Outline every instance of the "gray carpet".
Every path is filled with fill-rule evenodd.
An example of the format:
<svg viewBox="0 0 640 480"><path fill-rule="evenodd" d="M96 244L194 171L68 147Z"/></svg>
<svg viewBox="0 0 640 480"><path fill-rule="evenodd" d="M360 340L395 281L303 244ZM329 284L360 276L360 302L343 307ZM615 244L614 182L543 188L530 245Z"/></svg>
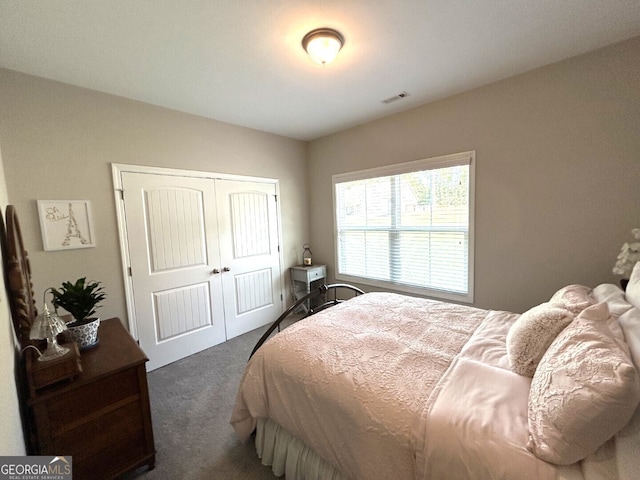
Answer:
<svg viewBox="0 0 640 480"><path fill-rule="evenodd" d="M275 480L271 469L262 465L256 454L253 442L242 444L228 422L241 376L251 350L267 327L263 327L149 373L148 378L156 454L156 468L150 471L144 467L124 477L131 480L182 479L196 480L215 479L256 479Z"/></svg>

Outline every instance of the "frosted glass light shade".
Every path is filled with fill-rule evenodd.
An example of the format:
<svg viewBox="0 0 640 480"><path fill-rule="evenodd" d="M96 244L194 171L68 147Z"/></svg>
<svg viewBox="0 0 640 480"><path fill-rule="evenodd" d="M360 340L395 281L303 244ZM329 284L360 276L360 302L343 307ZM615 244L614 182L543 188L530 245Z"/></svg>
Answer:
<svg viewBox="0 0 640 480"><path fill-rule="evenodd" d="M334 60L344 43L344 39L340 33L333 29L321 28L312 31L305 35L302 41L303 48L305 49L313 61L319 64L327 64Z"/></svg>
<svg viewBox="0 0 640 480"><path fill-rule="evenodd" d="M32 324L29 338L33 340L40 339L47 339L47 347L38 358L39 361L45 361L57 358L67 353L70 349L58 345L56 337L60 333L67 329L66 324L57 316L50 313L47 306L45 305L42 314L38 315Z"/></svg>

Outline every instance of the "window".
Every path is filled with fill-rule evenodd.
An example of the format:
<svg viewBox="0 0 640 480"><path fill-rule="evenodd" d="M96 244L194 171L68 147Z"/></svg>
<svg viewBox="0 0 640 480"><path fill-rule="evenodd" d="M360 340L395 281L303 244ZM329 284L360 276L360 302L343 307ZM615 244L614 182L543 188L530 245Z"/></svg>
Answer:
<svg viewBox="0 0 640 480"><path fill-rule="evenodd" d="M382 287L445 299L473 303L473 200L475 152L464 153L333 176L336 237L336 279Z"/></svg>

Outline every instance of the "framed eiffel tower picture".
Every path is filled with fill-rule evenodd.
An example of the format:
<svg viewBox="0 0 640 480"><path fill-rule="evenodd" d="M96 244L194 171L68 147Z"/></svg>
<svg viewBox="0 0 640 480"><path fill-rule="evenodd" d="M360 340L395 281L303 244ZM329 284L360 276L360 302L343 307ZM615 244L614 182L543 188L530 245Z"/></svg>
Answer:
<svg viewBox="0 0 640 480"><path fill-rule="evenodd" d="M84 200L37 200L44 251L74 249L96 247L90 201Z"/></svg>

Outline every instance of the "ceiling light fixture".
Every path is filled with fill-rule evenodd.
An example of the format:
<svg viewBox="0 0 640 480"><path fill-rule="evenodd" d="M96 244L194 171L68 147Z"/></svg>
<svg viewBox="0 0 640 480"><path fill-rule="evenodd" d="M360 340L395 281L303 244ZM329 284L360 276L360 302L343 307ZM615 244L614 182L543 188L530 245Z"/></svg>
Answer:
<svg viewBox="0 0 640 480"><path fill-rule="evenodd" d="M328 28L320 28L311 31L305 35L301 42L304 49L309 55L314 62L324 65L333 61L344 44L344 38L338 31Z"/></svg>

